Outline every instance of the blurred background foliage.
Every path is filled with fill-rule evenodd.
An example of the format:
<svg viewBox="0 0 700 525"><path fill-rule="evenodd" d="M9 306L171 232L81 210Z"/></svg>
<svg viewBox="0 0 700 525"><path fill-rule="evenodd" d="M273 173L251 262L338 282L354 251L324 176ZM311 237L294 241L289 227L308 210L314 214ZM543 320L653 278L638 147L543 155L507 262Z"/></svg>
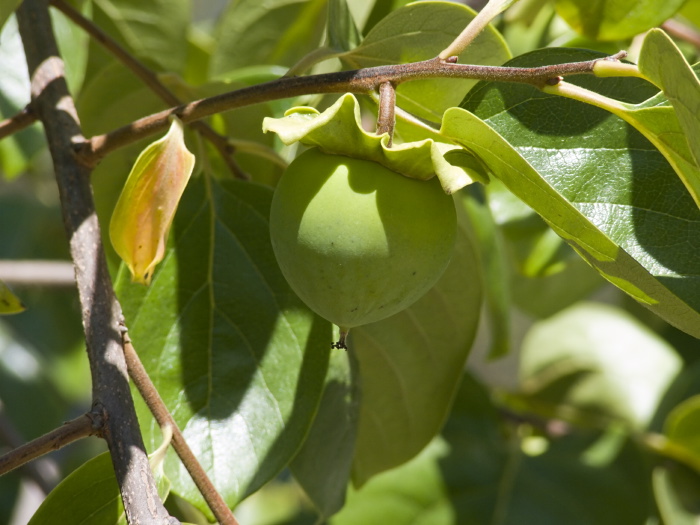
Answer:
<svg viewBox="0 0 700 525"><path fill-rule="evenodd" d="M484 315L459 387L441 431L418 456L349 490L345 507L329 521L334 524L523 524L695 524L700 516L700 449L697 439L700 422L700 343L660 320L597 275L533 211L494 181L486 188L469 188L458 199L473 221L472 244L478 246L486 283ZM329 0L236 0L84 0L71 3L160 75L161 81L186 101L277 78L318 46L343 45L325 40ZM14 439L29 440L84 412L90 404L90 376L83 346L77 294L70 288L15 286L27 309L22 315L0 317L0 451L7 451ZM598 14L597 25L582 26L579 21L592 19L585 2L574 0L522 0L493 23L513 57L543 47L578 47L610 53L627 48L633 62L639 45L638 34L673 17L666 26L691 64L697 61L698 44L682 34L700 35L700 2L645 1L640 21ZM0 141L0 259L69 260L50 160L39 124ZM166 107L119 62L54 9L55 28L86 137L102 133ZM312 95L232 111L211 119L212 126L233 139L240 167L257 182L272 187L295 152L260 130L262 119L302 103L324 108L330 100ZM96 439L69 446L37 464L42 472L19 471L0 478L0 523L25 523L47 490L105 447ZM303 476L303 466L294 464L238 506L235 514L244 525L316 524L319 514L294 478ZM29 102L28 79L16 23L7 6L0 10L0 60L0 118L12 116ZM119 150L104 160L93 173L93 186L103 231L130 167L147 141ZM362 36L406 1L348 0L347 6ZM192 503L173 493L167 503L173 513L190 522L205 523L207 518ZM197 170L223 174L228 170L217 154L199 156ZM339 68L340 62L336 58L313 66L314 73ZM120 263L106 241L105 245L115 277ZM349 381L345 365L335 369L337 384ZM210 148L193 135L187 138L202 153Z"/></svg>

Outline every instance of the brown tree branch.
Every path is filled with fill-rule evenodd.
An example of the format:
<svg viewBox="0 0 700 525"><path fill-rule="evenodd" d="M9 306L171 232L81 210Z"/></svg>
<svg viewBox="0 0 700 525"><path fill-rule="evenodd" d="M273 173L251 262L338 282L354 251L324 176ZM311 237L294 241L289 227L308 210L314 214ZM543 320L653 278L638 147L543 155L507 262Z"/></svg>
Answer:
<svg viewBox="0 0 700 525"><path fill-rule="evenodd" d="M473 79L526 83L542 89L550 79L575 74L592 74L594 65L601 60L618 60L627 55L624 51L610 57L581 62L526 68L456 64L451 57L446 60L437 58L421 62L384 66L301 77L284 77L268 82L225 93L172 108L140 119L106 134L97 136L76 145L76 153L81 163L89 167L96 165L108 153L156 133L163 132L169 125L169 115L175 115L186 123L236 108L278 99L310 94L352 93L367 94L378 90L381 83L390 82L395 85L411 80L433 78Z"/></svg>
<svg viewBox="0 0 700 525"><path fill-rule="evenodd" d="M670 35L678 39L683 40L691 44L695 47L700 50L700 32L694 27L685 24L675 19L670 19L663 23L661 27Z"/></svg>
<svg viewBox="0 0 700 525"><path fill-rule="evenodd" d="M129 373L134 383L160 427L170 426L173 432L171 444L217 520L222 525L239 525L226 503L216 489L187 443L178 427L148 375L135 350L124 325L123 330L124 350Z"/></svg>
<svg viewBox="0 0 700 525"><path fill-rule="evenodd" d="M175 95L159 80L158 76L124 48L120 44L83 15L72 6L63 0L50 0L50 3L76 24L133 72L139 79L167 104L171 106L181 105L182 101ZM216 148L235 177L246 180L249 178L232 157L235 149L227 137L221 135L204 122L191 122L190 126L195 129Z"/></svg>
<svg viewBox="0 0 700 525"><path fill-rule="evenodd" d="M0 280L12 285L27 286L75 287L75 274L73 264L67 261L33 260L0 260Z"/></svg>
<svg viewBox="0 0 700 525"><path fill-rule="evenodd" d="M172 522L167 511L160 500L142 440L130 391L119 326L121 308L115 297L101 242L101 236L89 180L89 169L77 163L72 150L72 144L83 140L77 114L64 77L64 66L57 49L46 0L24 0L16 12L30 75L32 104L43 124L53 162L61 201L64 225L67 232L75 271L92 379L93 405L101 409L104 420L102 433L110 451L128 522L162 524Z"/></svg>
<svg viewBox="0 0 700 525"><path fill-rule="evenodd" d="M2 121L0 121L0 140L27 127L37 120L37 116L32 110L31 105L29 105L13 116Z"/></svg>
<svg viewBox="0 0 700 525"><path fill-rule="evenodd" d="M28 443L17 447L0 457L0 475L7 473L23 465L52 451L57 450L77 440L90 436L99 435L104 424L100 410L94 410L68 422L48 433Z"/></svg>

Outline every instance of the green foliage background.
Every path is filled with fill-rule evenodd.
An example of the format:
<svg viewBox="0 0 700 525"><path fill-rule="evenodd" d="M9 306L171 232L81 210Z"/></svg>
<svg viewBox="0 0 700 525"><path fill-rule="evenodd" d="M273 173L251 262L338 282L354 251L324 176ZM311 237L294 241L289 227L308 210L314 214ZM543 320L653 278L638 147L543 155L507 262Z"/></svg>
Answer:
<svg viewBox="0 0 700 525"><path fill-rule="evenodd" d="M304 103L324 110L337 98L307 95L230 111L209 120L238 147L236 159L253 181L233 181L223 161L193 132L186 141L199 160L180 206L166 255L149 288L132 284L105 238L110 265L136 349L183 432L224 497L244 525L333 524L687 524L698 520L700 388L700 212L689 190L698 186L698 112L677 110L700 99L688 62L695 63L698 51L681 41L679 52L656 35L632 59L664 82L663 91L643 79L575 77L570 82L628 105L615 113L522 85L448 80L409 82L398 90L398 105L433 124L433 131L399 119L396 139L437 138L437 130L478 157L473 166L491 183L469 186L455 195L461 231L452 264L435 288L407 311L355 331L350 352L328 351L334 328L307 310L288 288L274 260L267 232L267 216L274 185L298 150L261 131L262 120ZM242 0L218 4L185 0L84 0L72 4L145 63L182 99L192 100L277 78L293 67L297 75L434 58L463 28L475 12L456 3L353 0ZM88 409L90 388L75 292L17 288L28 312L0 319L0 416L11 420L25 438L35 437ZM586 60L633 46L631 39L673 15L700 32L700 11L694 1L601 1L593 12L590 0L520 1L496 20L460 58L460 63L527 66ZM38 124L0 142L0 259L68 259L51 167ZM85 135L104 133L166 107L122 65L55 10L52 16ZM53 457L62 481L30 523L123 523L116 486L98 440L72 446ZM11 117L29 101L28 79L12 10L18 2L0 4L0 117ZM209 512L172 451L156 471L170 511L186 522L206 524ZM112 153L93 171L92 180L103 232L132 163L149 140ZM0 523L10 523L24 482L21 472L0 477ZM148 452L160 446L160 431L134 391ZM369 98L360 100L370 120L377 110Z"/></svg>

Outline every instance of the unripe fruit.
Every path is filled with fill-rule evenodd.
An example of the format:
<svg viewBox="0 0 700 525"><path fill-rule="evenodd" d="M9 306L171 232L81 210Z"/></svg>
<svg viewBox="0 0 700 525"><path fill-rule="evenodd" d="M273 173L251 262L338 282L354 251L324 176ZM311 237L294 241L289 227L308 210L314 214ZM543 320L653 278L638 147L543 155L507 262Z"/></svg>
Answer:
<svg viewBox="0 0 700 525"><path fill-rule="evenodd" d="M381 320L408 307L434 285L450 260L456 236L456 219L453 199L444 193L437 178L424 181L408 178L371 161L324 153L316 148L305 152L290 164L278 185L271 205L270 226L272 245L281 270L293 290L312 310L341 328L341 335L353 327Z"/></svg>

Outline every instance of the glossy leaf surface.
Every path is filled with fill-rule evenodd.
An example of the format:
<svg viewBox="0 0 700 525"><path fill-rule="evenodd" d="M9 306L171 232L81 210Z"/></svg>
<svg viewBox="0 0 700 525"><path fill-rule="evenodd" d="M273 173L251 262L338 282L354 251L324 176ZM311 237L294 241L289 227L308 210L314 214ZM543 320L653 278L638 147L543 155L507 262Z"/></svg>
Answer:
<svg viewBox="0 0 700 525"><path fill-rule="evenodd" d="M443 131L478 155L512 192L535 210L601 274L672 324L695 336L700 335L700 282L697 278L700 256L694 247L700 240L700 211L668 163L652 145L631 127L603 110L573 101L543 94L527 86L483 83L471 92L462 105L484 120L480 121L468 113L455 108L446 114ZM655 94L651 85L636 79L600 79L581 77L571 81L630 102L644 101ZM590 58L590 53L573 50L547 50L519 57L512 65L530 65Z"/></svg>
<svg viewBox="0 0 700 525"><path fill-rule="evenodd" d="M129 284L126 272L121 272L118 289L134 345L155 384L193 450L230 507L275 476L294 456L308 431L321 396L332 336L329 324L310 313L289 289L277 266L269 240L268 217L272 192L267 188L249 183L220 184L202 178L192 181L180 205L167 255L148 289ZM173 482L173 491L204 509L203 503L186 470L171 454L165 464L165 473ZM144 406L139 413L147 446L157 445L159 431Z"/></svg>

